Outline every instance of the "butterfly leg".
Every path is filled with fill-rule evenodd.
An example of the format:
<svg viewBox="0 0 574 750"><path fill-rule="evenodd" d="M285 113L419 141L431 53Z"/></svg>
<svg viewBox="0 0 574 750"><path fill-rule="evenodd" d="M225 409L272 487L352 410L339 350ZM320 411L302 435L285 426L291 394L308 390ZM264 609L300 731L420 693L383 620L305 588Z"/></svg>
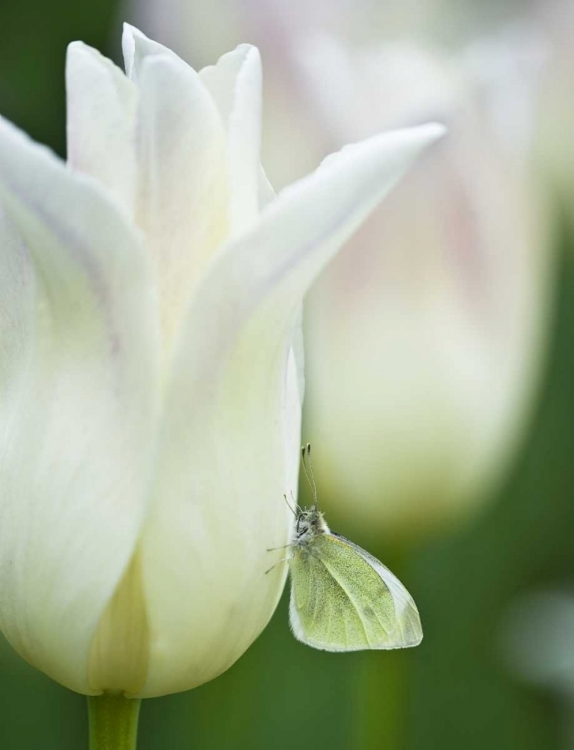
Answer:
<svg viewBox="0 0 574 750"><path fill-rule="evenodd" d="M293 546L290 542L289 544L273 548L267 548L266 551L268 552L280 550L289 548Z"/></svg>
<svg viewBox="0 0 574 750"><path fill-rule="evenodd" d="M281 559L267 570L265 571L265 575L267 575L272 570L280 564L289 560L290 559L292 559L290 557L286 557L282 559Z"/></svg>

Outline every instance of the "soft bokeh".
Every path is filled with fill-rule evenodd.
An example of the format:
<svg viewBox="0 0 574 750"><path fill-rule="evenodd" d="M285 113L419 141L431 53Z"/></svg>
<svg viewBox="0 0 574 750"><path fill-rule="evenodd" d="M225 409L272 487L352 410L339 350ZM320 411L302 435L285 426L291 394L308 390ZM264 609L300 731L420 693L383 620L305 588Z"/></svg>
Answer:
<svg viewBox="0 0 574 750"><path fill-rule="evenodd" d="M439 535L414 549L385 538L384 518L365 531L342 503L331 503L330 525L376 553L398 573L418 603L425 632L424 644L406 654L327 655L301 646L289 633L285 605L249 652L222 677L192 692L146 702L141 721L141 748L275 748L431 750L483 749L558 750L568 747L565 730L573 711L552 689L532 683L516 665L522 635L508 625L513 603L531 590L571 591L574 574L574 505L571 494L574 481L574 253L571 116L574 106L571 83L571 5L565 0L551 2L414 0L394 4L376 0L284 3L279 0L133 0L129 11L114 0L85 5L71 1L7 0L0 10L0 112L40 140L64 152L63 66L67 42L79 38L119 59L119 20L132 20L199 67L241 41L261 46L265 75L264 161L277 187L309 170L343 135L332 130L326 138L324 107L314 94L310 100L309 67L300 57L312 37L334 38L354 50L401 43L445 60L455 79L474 80L473 112L482 111L472 139L481 155L479 173L461 170L463 181L475 182L493 162L498 165L484 201L500 212L503 235L493 237L491 273L501 266L500 247L524 251L516 218L525 211L527 224L544 210L549 255L537 256L555 263L555 283L548 299L546 337L526 320L514 319L518 332L534 331L529 352L534 376L506 386L522 405L513 419L493 413L513 429L499 462L496 448L487 493L474 495L478 512L459 528L438 524ZM6 647L0 649L0 736L8 748L77 748L85 737L84 702L32 670ZM498 382L470 403L474 421L486 404L501 398ZM501 203L508 183L519 184L508 222ZM342 456L344 481L359 480L356 460ZM414 84L403 83L384 111L412 96ZM495 323L481 350L488 352L506 336ZM460 455L473 442L454 443L453 472L465 471ZM542 321L541 309L523 302L524 314ZM325 474L323 448L315 446L317 470ZM503 287L518 282L508 271L499 299L510 304ZM294 33L304 36L296 53L288 42ZM331 90L339 87L330 70L322 75ZM458 326L454 306L446 317L450 325ZM321 490L325 507L331 498L322 480ZM440 257L441 242L432 245L432 258ZM413 234L418 223L418 210L412 209ZM471 350L477 338L460 337ZM499 76L501 53L508 74ZM310 422L304 437L316 440ZM331 403L334 418L344 404ZM542 607L542 625L552 622ZM420 471L420 452L411 475ZM492 149L506 153L501 163Z"/></svg>
<svg viewBox="0 0 574 750"><path fill-rule="evenodd" d="M537 153L540 172L551 184L558 202L569 222L572 222L572 204L574 200L574 141L572 134L574 127L574 89L572 85L572 68L573 64L572 51L574 44L574 5L568 0L553 0L547 3L541 0L536 9L535 19L547 42L547 60L543 70L540 94L537 111L538 117L538 126Z"/></svg>
<svg viewBox="0 0 574 750"><path fill-rule="evenodd" d="M529 684L545 692L555 711L556 723L562 747L572 747L574 740L574 596L571 589L545 589L520 595L510 605L507 617L503 624L501 643L501 650L508 661L509 668L520 678Z"/></svg>
<svg viewBox="0 0 574 750"><path fill-rule="evenodd" d="M399 122L418 122L431 112L448 125L448 136L422 160L319 281L307 304L308 381L307 430L319 447L321 459L319 477L329 499L379 535L416 537L465 517L488 497L521 441L544 359L554 267L545 193L535 179L528 161L528 143L519 149L508 147L508 136L518 139L511 120L500 134L488 101L489 91L463 57L443 56L402 41L363 50L349 49L332 38L310 39L301 54L309 85L309 99L316 102L323 121L335 140L355 138Z"/></svg>

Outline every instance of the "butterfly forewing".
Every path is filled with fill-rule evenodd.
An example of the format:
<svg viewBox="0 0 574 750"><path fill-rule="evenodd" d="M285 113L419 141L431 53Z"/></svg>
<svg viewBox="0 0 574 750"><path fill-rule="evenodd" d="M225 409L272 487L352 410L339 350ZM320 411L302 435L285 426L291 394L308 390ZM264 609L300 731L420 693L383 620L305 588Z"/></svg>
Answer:
<svg viewBox="0 0 574 750"><path fill-rule="evenodd" d="M314 647L334 651L348 651L366 649L389 649L415 645L420 641L422 634L417 610L409 594L396 577L377 560L356 545L339 536L330 533L319 536L309 545L295 549L290 564L292 582L290 611L292 627L297 638Z"/></svg>

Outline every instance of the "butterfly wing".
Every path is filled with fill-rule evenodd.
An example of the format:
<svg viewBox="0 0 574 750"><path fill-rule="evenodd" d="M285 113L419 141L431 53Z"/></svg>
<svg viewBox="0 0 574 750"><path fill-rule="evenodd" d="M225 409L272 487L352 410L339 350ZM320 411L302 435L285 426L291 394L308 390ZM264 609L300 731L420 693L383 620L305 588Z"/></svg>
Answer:
<svg viewBox="0 0 574 750"><path fill-rule="evenodd" d="M417 645L423 639L419 615L413 600L405 588L391 572L375 558L345 538L330 533L320 535L309 545L295 549L290 561L291 583L290 622L295 636L305 643L316 648L332 651L350 651L366 649L392 649Z"/></svg>
<svg viewBox="0 0 574 750"><path fill-rule="evenodd" d="M416 646L422 641L423 635L419 612L413 599L406 588L393 573L376 558L351 541L337 534L331 535L341 541L357 552L375 571L386 585L393 600L395 613L401 633L401 642L386 648L398 648Z"/></svg>

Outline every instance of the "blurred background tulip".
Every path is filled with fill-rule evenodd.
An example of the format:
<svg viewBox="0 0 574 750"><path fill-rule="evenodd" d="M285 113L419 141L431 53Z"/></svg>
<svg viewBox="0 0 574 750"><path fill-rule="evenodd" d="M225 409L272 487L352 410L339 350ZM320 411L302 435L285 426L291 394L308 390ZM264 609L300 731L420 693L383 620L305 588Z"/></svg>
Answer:
<svg viewBox="0 0 574 750"><path fill-rule="evenodd" d="M88 6L65 0L45 5L39 0L6 1L0 11L0 113L63 153L64 113L61 79L66 43L78 37L119 59L119 20L129 20L200 68L242 41L260 46L264 69L263 161L275 189L306 173L342 142L400 124L443 118L451 135L424 160L348 248L315 292L307 307L307 388L304 438L312 441L321 500L331 526L381 556L403 580L419 604L426 638L410 653L323 654L297 644L289 632L285 603L248 653L221 678L189 693L147 702L139 737L142 749L173 746L175 724L181 748L301 748L349 750L456 750L561 750L571 747L572 704L532 676L528 658L544 632L555 663L561 670L564 639L555 638L554 617L545 604L533 628L512 625L511 612L531 590L571 590L574 577L574 461L574 156L572 148L574 29L571 1L331 0L102 0ZM9 747L74 748L84 727L53 719L70 715L76 697L45 681L4 648L0 652L0 732Z"/></svg>
<svg viewBox="0 0 574 750"><path fill-rule="evenodd" d="M460 59L445 58L403 42L371 50L348 50L332 38L309 40L303 61L312 90L308 99L317 102L335 140L354 139L396 123L420 122L430 111L449 126L444 142L425 158L352 242L319 283L307 306L308 366L307 431L319 445L319 476L330 502L351 506L354 520L366 530L397 540L397 536L417 537L464 516L490 495L524 436L545 350L553 273L553 255L546 213L546 196L532 175L526 143L518 152L497 132L481 83ZM508 121L509 138L522 138Z"/></svg>
<svg viewBox="0 0 574 750"><path fill-rule="evenodd" d="M573 66L572 51L574 44L574 4L568 0L553 0L547 3L541 0L536 8L535 19L548 40L548 59L544 69L538 105L538 125L537 152L539 167L542 174L548 180L564 216L571 222L573 218L572 206L574 202L574 141L572 134L574 127L574 87L572 83L572 70Z"/></svg>

